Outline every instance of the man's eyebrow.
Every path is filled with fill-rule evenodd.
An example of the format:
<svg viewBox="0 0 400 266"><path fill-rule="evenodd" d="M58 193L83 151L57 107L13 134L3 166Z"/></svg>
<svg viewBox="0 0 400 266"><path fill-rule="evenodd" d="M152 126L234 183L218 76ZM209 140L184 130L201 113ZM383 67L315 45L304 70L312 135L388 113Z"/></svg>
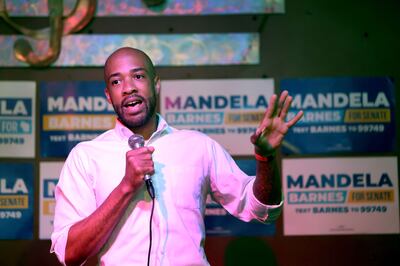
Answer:
<svg viewBox="0 0 400 266"><path fill-rule="evenodd" d="M141 71L149 72L148 71L147 69L143 67L138 67L140 68L134 68L128 71L131 73L135 73ZM115 72L117 73L114 73L108 76L108 80L112 78L113 77L119 76L122 74L119 72Z"/></svg>
<svg viewBox="0 0 400 266"><path fill-rule="evenodd" d="M149 71L145 68L141 67L137 68L134 68L129 71L134 73L135 72L143 71L147 72Z"/></svg>
<svg viewBox="0 0 400 266"><path fill-rule="evenodd" d="M108 76L108 80L112 78L112 77L119 76L120 76L121 73L119 72L115 72L117 73L114 73Z"/></svg>

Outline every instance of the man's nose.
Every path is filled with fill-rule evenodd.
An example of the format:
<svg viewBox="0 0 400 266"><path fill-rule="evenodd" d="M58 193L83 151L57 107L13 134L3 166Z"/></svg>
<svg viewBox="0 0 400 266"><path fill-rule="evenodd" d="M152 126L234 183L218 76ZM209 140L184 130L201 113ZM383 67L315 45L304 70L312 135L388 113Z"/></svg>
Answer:
<svg viewBox="0 0 400 266"><path fill-rule="evenodd" d="M134 82L129 78L126 78L123 84L123 93L126 94L130 94L137 93L138 91L136 87Z"/></svg>

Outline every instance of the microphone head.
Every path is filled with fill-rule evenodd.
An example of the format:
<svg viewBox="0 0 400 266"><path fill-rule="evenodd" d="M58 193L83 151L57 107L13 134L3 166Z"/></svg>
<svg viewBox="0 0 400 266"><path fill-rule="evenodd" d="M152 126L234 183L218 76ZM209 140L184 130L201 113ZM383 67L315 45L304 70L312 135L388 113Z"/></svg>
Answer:
<svg viewBox="0 0 400 266"><path fill-rule="evenodd" d="M145 141L144 140L143 136L142 136L138 134L134 134L128 138L128 143L131 148L132 149L136 149L144 146Z"/></svg>

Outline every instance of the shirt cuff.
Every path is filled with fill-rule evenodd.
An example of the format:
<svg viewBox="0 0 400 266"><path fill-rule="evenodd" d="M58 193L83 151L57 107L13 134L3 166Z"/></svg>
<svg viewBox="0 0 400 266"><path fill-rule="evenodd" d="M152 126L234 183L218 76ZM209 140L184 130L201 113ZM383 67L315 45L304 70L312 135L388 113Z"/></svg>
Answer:
<svg viewBox="0 0 400 266"><path fill-rule="evenodd" d="M253 211L253 213L258 221L265 223L273 222L273 221L277 220L281 213L283 205L283 195L282 193L282 198L279 204L275 205L270 205L264 204L258 200L255 196L253 192L253 184L251 184L251 196L249 201L251 208Z"/></svg>
<svg viewBox="0 0 400 266"><path fill-rule="evenodd" d="M51 237L52 243L50 251L51 253L55 253L59 261L62 265L66 265L65 262L65 257L66 247L68 236L68 234L70 227L65 227L62 231L58 232L53 232L53 233Z"/></svg>

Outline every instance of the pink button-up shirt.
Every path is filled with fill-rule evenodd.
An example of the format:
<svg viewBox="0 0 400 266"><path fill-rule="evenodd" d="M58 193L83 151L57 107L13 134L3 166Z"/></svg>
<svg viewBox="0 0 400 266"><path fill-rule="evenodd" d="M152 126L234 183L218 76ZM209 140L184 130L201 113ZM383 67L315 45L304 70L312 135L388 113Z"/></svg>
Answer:
<svg viewBox="0 0 400 266"><path fill-rule="evenodd" d="M213 199L219 203L231 214L244 221L257 220L266 223L277 218L280 214L282 203L276 206L264 205L255 198L252 189L254 178L242 172L228 153L218 143L200 132L171 128L160 115L157 130L145 144L155 148L153 155L155 173L152 178L156 194L152 231L153 239L151 254L151 265L209 265L203 248L205 237L204 217L207 194L210 193ZM64 263L68 231L73 224L87 217L102 204L114 188L120 183L125 171L125 154L129 150L128 139L133 133L117 121L115 128L104 133L91 141L79 143L70 153L62 170L55 192L56 202L54 224L54 231L51 237L52 243L51 251L56 253L60 261ZM149 245L149 224L151 205L150 198L143 185L143 190L135 195L123 218L119 223L100 253L100 265L146 265Z"/></svg>

